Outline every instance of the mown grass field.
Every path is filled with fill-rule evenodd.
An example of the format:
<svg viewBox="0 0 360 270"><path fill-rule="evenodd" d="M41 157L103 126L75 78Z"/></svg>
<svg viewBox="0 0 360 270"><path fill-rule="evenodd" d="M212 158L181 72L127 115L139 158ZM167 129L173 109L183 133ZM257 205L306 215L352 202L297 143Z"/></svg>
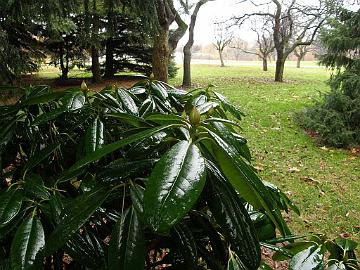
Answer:
<svg viewBox="0 0 360 270"><path fill-rule="evenodd" d="M309 105L314 100L319 98L319 93L328 91L327 81L330 75L325 69L317 67L315 62L306 62L302 64L308 68L295 69L295 63L289 61L285 70L285 83L273 83L273 66L266 72L261 71L260 63L253 62L246 67L246 63L221 68L215 65L192 65L194 87L206 86L211 83L230 100L239 106L247 116L242 121L243 134L247 137L253 156L253 163L258 170L263 179L276 184L291 197L299 207L302 213L300 217L291 212L287 217L295 234L302 234L308 232L325 233L332 237L336 237L339 233L350 233L355 240L360 242L360 156L353 155L349 150L332 149L320 146L293 122L293 114ZM59 76L57 69L50 68L42 70L39 74L39 78L55 78ZM69 77L90 77L91 75L82 71L72 71ZM171 80L172 85L181 85L182 73L180 68L177 78Z"/></svg>
<svg viewBox="0 0 360 270"><path fill-rule="evenodd" d="M230 100L239 106L247 116L242 121L243 134L247 137L253 156L253 162L263 179L276 184L292 198L299 207L302 213L300 217L293 213L288 216L293 232L300 234L307 232L325 233L333 237L341 233L350 233L355 240L360 241L360 157L353 155L347 150L331 149L319 146L300 128L293 122L293 114L311 104L313 100L319 98L319 93L329 91L326 82L329 77L330 73L323 68L307 68L299 69L287 67L285 73L286 83L273 83L273 67L267 72L261 71L260 67L251 67L231 66L223 68L207 65L194 65L192 71L195 85L205 85L212 83ZM180 71L178 77L171 82L176 85L180 84L182 74Z"/></svg>

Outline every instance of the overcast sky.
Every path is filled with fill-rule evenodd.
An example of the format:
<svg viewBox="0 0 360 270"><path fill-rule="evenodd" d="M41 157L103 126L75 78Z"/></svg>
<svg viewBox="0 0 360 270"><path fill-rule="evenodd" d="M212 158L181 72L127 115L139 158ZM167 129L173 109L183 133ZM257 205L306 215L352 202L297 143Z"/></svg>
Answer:
<svg viewBox="0 0 360 270"><path fill-rule="evenodd" d="M235 4L241 1L239 0L214 0L216 1L211 1L202 6L199 12L195 30L195 44L207 44L212 43L214 39L213 21L221 21L225 20L229 18L233 15L239 15L245 13L250 12L254 9L254 5L244 3L240 4ZM240 29L236 34L240 38L250 43L254 41L256 37L254 33L249 30L249 25L243 25ZM352 9L356 9L360 8L360 0L347 0L349 7L352 7ZM300 2L314 4L316 0L297 0ZM180 42L181 46L186 43L188 34L187 33ZM264 1L260 0L252 0L258 3Z"/></svg>

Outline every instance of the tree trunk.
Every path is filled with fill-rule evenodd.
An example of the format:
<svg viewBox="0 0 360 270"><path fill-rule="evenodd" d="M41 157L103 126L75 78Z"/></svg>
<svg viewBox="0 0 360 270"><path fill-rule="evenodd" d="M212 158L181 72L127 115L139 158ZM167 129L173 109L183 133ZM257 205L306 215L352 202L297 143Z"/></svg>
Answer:
<svg viewBox="0 0 360 270"><path fill-rule="evenodd" d="M61 79L68 79L68 68L65 66L64 61L64 52L62 48L60 50L60 66L62 74L61 75Z"/></svg>
<svg viewBox="0 0 360 270"><path fill-rule="evenodd" d="M184 57L183 76L183 81L182 86L186 88L190 88L191 86L191 50L194 43L194 31L197 17L200 7L207 2L207 0L205 1L199 1L196 5L194 11L191 16L191 19L189 29L189 37L188 41L184 47L183 51L184 53Z"/></svg>
<svg viewBox="0 0 360 270"><path fill-rule="evenodd" d="M297 57L297 66L295 67L300 68L301 66L301 57Z"/></svg>
<svg viewBox="0 0 360 270"><path fill-rule="evenodd" d="M268 71L268 65L267 58L263 58L263 71Z"/></svg>
<svg viewBox="0 0 360 270"><path fill-rule="evenodd" d="M98 49L94 46L91 47L92 66L91 68L93 77L92 76L92 81L95 82L100 82L101 80L101 74L99 58L99 53Z"/></svg>
<svg viewBox="0 0 360 270"><path fill-rule="evenodd" d="M284 53L278 53L277 56L276 64L275 77L275 81L278 82L283 82L283 78L285 62L287 57Z"/></svg>
<svg viewBox="0 0 360 270"><path fill-rule="evenodd" d="M114 50L114 42L112 37L111 37L107 39L106 44L106 57L105 68L105 72L104 77L106 78L110 78L114 77L115 72L114 67L114 60L113 56Z"/></svg>
<svg viewBox="0 0 360 270"><path fill-rule="evenodd" d="M166 82L168 81L168 66L170 53L169 48L168 39L169 33L169 29L166 29L162 28L157 35L154 40L153 57L152 63L153 67L152 67L154 78L161 81Z"/></svg>
<svg viewBox="0 0 360 270"><path fill-rule="evenodd" d="M183 79L182 86L185 88L190 88L191 86L191 47L189 46L185 46L183 51L184 55L183 72Z"/></svg>
<svg viewBox="0 0 360 270"><path fill-rule="evenodd" d="M224 61L223 58L223 51L221 50L219 50L219 55L221 63L221 67L225 67Z"/></svg>

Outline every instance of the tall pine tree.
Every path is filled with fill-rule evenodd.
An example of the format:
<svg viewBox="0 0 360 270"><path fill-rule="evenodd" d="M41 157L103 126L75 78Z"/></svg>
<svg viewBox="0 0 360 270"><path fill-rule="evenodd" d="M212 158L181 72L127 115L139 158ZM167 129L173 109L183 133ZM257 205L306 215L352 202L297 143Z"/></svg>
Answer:
<svg viewBox="0 0 360 270"><path fill-rule="evenodd" d="M330 27L323 30L321 34L321 39L326 50L325 54L321 56L321 64L333 70L333 74L330 80L331 91L323 96L322 100L317 102L313 107L308 108L305 112L298 117L302 125L306 128L318 132L323 142L329 145L337 147L347 147L360 145L360 39L360 10L356 12L346 10L342 10L338 18L334 19L330 22Z"/></svg>

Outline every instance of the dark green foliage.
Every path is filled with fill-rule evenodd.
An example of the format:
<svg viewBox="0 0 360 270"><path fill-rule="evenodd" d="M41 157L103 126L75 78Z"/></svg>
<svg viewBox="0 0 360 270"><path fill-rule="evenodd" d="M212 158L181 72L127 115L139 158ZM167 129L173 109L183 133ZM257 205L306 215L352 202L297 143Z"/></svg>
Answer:
<svg viewBox="0 0 360 270"><path fill-rule="evenodd" d="M222 96L211 89L200 89L187 93L157 81L143 80L129 90L108 88L96 93L72 89L62 92L53 92L45 86L27 88L23 97L14 105L0 107L1 144L0 229L0 267L11 265L13 269L140 269L166 264L171 269L222 269L257 269L260 265L260 245L272 246L277 229L285 240L293 240L280 211L295 208L287 197L276 187L260 180L249 161L249 151L244 138L237 134L239 123L228 119L226 111L240 118L241 112ZM70 256L72 261L63 263L64 256ZM289 250L285 255L293 255Z"/></svg>
<svg viewBox="0 0 360 270"><path fill-rule="evenodd" d="M352 270L359 269L359 264L356 258L355 253L358 244L351 240L346 238L337 238L334 240L329 240L323 235L315 235L308 238L303 237L304 239L300 241L286 245L283 249L276 246L268 246L272 249L277 252L273 255L273 259L276 261L284 260L290 258L289 266L289 270L310 270L308 269L319 270L325 269L334 270ZM328 268L324 268L327 264Z"/></svg>
<svg viewBox="0 0 360 270"><path fill-rule="evenodd" d="M233 187L241 194L243 189L254 184L263 191L251 199L255 201L262 200L251 211L259 211L282 225L278 228L285 237L284 222L277 208L276 197L266 192L267 188L247 161L249 157L245 139L235 134L238 123L226 119L226 110L237 116L241 113L222 96L210 89L187 93L157 81L143 80L129 90L119 89L105 89L98 93L83 93L76 89L53 93L48 87L35 87L26 89L26 94L15 105L1 107L1 151L0 228L1 264L11 263L15 269L23 269L43 263L46 268L54 264L60 266L59 260L66 253L74 260L68 267L79 269L143 269L146 261L149 267L164 263L188 269L201 269L203 264L213 269L224 268L231 256L236 256L239 263L254 269L260 265L260 245L256 235L260 225L255 227L244 205L246 197L240 197ZM216 160L219 147L230 147L232 156L237 160L236 170L246 174L249 182L240 182L234 186L225 176ZM269 237L273 237L276 229L273 225ZM42 260L52 255L58 260Z"/></svg>
<svg viewBox="0 0 360 270"><path fill-rule="evenodd" d="M168 74L169 78L175 78L179 69L179 66L178 68L175 60L175 56L173 53L170 58L169 64L168 67Z"/></svg>
<svg viewBox="0 0 360 270"><path fill-rule="evenodd" d="M331 21L331 29L324 29L321 36L323 44L327 50L326 54L321 56L320 63L334 70L330 83L331 90L327 93L323 94L321 100L315 102L313 106L296 115L297 120L301 126L308 130L316 132L319 137L320 142L331 146L340 147L348 147L360 145L360 72L360 61L358 57L358 48L360 44L360 13L343 10L338 19Z"/></svg>
<svg viewBox="0 0 360 270"><path fill-rule="evenodd" d="M106 33L110 36L106 41L106 50L111 49L113 59L106 58L106 60L111 62L112 73L127 71L131 71L138 72L150 75L151 71L152 53L152 47L149 29L145 27L143 20L130 13L129 14L125 13L114 15L113 16L114 31ZM107 63L105 63L105 68L107 67Z"/></svg>

